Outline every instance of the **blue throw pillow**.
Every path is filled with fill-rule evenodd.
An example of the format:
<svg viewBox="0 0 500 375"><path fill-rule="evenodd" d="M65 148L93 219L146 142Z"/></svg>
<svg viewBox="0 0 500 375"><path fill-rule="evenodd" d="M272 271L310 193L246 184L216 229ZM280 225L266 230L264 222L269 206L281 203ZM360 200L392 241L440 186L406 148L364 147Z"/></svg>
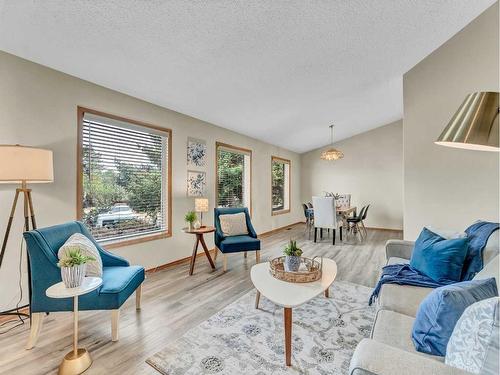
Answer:
<svg viewBox="0 0 500 375"><path fill-rule="evenodd" d="M437 282L442 283L461 280L461 274L468 248L468 237L450 239L446 239L431 231L424 227L415 243L410 262L410 266L414 269L427 276Z"/></svg>
<svg viewBox="0 0 500 375"><path fill-rule="evenodd" d="M447 345L456 324L465 309L476 302L486 299L498 296L497 286L494 278L482 280L465 281L437 288L433 291L423 300L418 309L412 332L412 339L417 351L429 354L441 356L445 356Z"/></svg>

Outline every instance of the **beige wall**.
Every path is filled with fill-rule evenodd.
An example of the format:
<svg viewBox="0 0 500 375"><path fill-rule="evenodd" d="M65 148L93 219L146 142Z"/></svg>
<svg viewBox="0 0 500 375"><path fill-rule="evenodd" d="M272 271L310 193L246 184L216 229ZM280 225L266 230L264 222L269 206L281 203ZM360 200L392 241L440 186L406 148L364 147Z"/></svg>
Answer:
<svg viewBox="0 0 500 375"><path fill-rule="evenodd" d="M173 133L173 237L112 250L135 264L141 264L148 268L164 264L190 255L194 238L181 232L184 213L194 207L194 198L186 198L186 144L188 136L205 139L208 146L208 163L207 172L208 196L212 209L215 198L215 142L219 141L253 150L253 170L252 193L253 221L258 234L302 220L303 215L300 205L300 156L294 153L149 103L119 93L4 53L0 51L0 144L22 144L42 147L54 150L55 183L45 185L33 185L33 195L39 228L76 219L76 177L77 105L147 122L172 129ZM0 310L13 306L17 295L18 265L21 242L22 220L22 211L18 211L3 266L0 272ZM292 182L291 213L271 217L271 155L279 156L292 160ZM4 230L13 196L15 185L0 185L0 229ZM213 213L204 217L205 222L213 222ZM207 246L213 247L212 236L208 236ZM199 267L206 262L201 259Z"/></svg>
<svg viewBox="0 0 500 375"><path fill-rule="evenodd" d="M312 195L320 195L325 191L352 194L352 203L358 207L371 203L366 222L366 226L393 229L402 229L402 190L403 161L402 138L402 120L395 122L335 143L335 147L344 152L344 158L336 162L320 160L320 153L328 147L318 149L302 155L302 177L301 194L303 202L311 201Z"/></svg>
<svg viewBox="0 0 500 375"><path fill-rule="evenodd" d="M462 230L476 219L484 219L498 221L499 210L499 154L478 151L462 150L438 146L433 143L437 138L468 93L479 91L499 91L499 35L498 2L451 39L404 75L404 238L415 239L423 226L428 224L438 227Z"/></svg>

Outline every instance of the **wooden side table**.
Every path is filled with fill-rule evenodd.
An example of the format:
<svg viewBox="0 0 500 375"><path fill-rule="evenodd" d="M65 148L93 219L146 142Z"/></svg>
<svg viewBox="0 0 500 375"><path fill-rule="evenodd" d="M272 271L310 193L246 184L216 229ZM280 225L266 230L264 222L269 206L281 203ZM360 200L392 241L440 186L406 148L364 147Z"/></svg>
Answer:
<svg viewBox="0 0 500 375"><path fill-rule="evenodd" d="M206 234L215 232L215 228L212 226L205 226L207 227L202 227L198 229L189 230L188 228L183 228L183 232L190 234L196 234L196 239L191 258L190 265L189 275L193 274L196 257L199 243L201 243L205 254L212 268L215 269L215 266L205 242L203 235Z"/></svg>
<svg viewBox="0 0 500 375"><path fill-rule="evenodd" d="M58 374L64 375L67 374L81 374L91 366L92 360L88 351L84 348L78 348L78 296L86 294L98 288L102 283L102 279L97 277L85 277L81 286L74 288L66 288L63 281L53 285L46 290L46 295L51 298L73 298L74 302L74 308L73 312L74 320L74 327L73 350L65 355L65 356L59 367Z"/></svg>

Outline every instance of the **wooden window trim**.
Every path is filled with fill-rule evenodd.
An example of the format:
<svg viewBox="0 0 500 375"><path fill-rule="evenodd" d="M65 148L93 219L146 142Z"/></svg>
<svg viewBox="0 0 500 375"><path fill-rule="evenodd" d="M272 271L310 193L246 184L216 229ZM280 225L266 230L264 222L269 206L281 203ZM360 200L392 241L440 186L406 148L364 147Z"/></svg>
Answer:
<svg viewBox="0 0 500 375"><path fill-rule="evenodd" d="M291 209L291 166L292 168L291 160L276 156L271 156L271 190L270 188L271 194L271 216L275 216L290 213ZM288 208L283 210L273 211L272 206L272 166L273 162L280 162L284 164L288 164L289 169L288 174Z"/></svg>
<svg viewBox="0 0 500 375"><path fill-rule="evenodd" d="M248 154L250 158L250 187L249 208L249 213L252 217L252 194L253 188L252 190L253 180L252 178L253 174L252 172L253 168L253 159L252 150L237 146L235 146L222 142L216 141L215 146L215 204L217 208L218 196L218 186L219 182L218 171L218 151L220 147L236 151L237 152Z"/></svg>
<svg viewBox="0 0 500 375"><path fill-rule="evenodd" d="M138 235L132 238L107 242L102 246L106 249L110 249L132 245L154 240L171 237L172 235L172 130L140 121L123 117L84 107L77 106L77 156L76 161L77 165L76 214L77 221L82 219L83 204L82 206L83 196L82 162L83 152L83 124L84 114L87 113L120 121L129 123L147 128L152 129L168 134L167 169L168 167L167 176L168 180L165 200L168 206L166 215L168 224L165 231L144 235Z"/></svg>

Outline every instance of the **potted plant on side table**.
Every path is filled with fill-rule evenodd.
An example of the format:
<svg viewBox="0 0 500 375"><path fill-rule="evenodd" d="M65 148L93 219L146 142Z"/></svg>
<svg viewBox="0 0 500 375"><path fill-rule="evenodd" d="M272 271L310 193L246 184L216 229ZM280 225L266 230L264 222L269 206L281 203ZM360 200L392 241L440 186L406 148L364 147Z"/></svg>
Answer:
<svg viewBox="0 0 500 375"><path fill-rule="evenodd" d="M89 256L83 254L78 247L69 247L66 251L61 259L57 263L61 270L61 276L64 283L67 288L72 288L79 287L82 283L85 276L86 270L86 266L87 262L97 260L93 257Z"/></svg>
<svg viewBox="0 0 500 375"><path fill-rule="evenodd" d="M297 272L299 269L301 260L302 250L297 247L296 241L290 239L290 241L285 248L283 252L285 256L284 267L286 272Z"/></svg>
<svg viewBox="0 0 500 375"><path fill-rule="evenodd" d="M196 221L197 217L195 212L193 211L188 211L185 216L185 220L188 224L188 228L190 232L191 231L193 230L193 223Z"/></svg>

